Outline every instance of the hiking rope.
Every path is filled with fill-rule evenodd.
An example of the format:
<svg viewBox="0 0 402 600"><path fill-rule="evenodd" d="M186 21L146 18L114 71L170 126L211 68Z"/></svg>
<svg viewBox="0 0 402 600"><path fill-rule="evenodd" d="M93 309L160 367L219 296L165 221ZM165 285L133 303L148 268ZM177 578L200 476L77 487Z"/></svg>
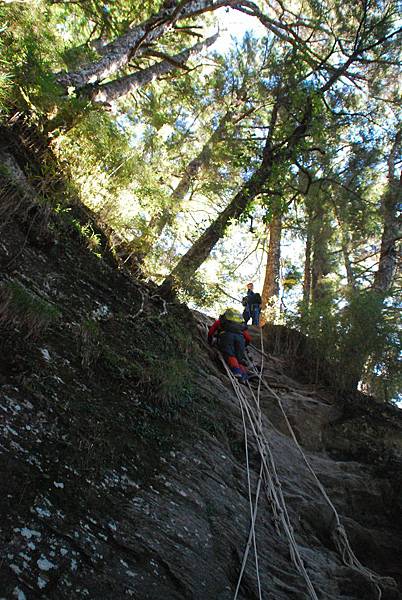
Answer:
<svg viewBox="0 0 402 600"><path fill-rule="evenodd" d="M307 458L300 445L286 413L281 400L279 396L261 376L260 380L269 393L273 395L276 399L287 426L290 434L307 468L314 479L323 497L331 509L336 523L332 535L335 544L344 564L359 572L371 582L375 587L378 593L378 600L382 599L382 591L378 583L381 578L375 573L361 563L353 552L345 529L340 520L339 514L314 470ZM261 328L260 332L261 340L261 357L266 357L263 344L263 334Z"/></svg>
<svg viewBox="0 0 402 600"><path fill-rule="evenodd" d="M251 490L251 478L249 462L247 429L243 406L240 402L240 406L245 440L245 447L246 465L248 490L250 509L250 532L243 558L241 570L235 593L234 600L236 600L238 594L248 555L252 542L254 550L255 561L259 599L262 600L260 579L259 574L259 565L255 531L255 522L257 514L259 494L260 482L258 483L254 508L253 505Z"/></svg>
<svg viewBox="0 0 402 600"><path fill-rule="evenodd" d="M252 423L256 418L254 413L250 410L250 422L255 434L258 447L264 463L267 483L266 490L275 507L277 522L282 525L288 539L290 555L297 570L304 579L310 595L313 600L318 600L316 593L308 574L304 566L303 560L299 552L294 536L294 532L287 509L275 463L271 448L261 427L257 434L255 425L261 422L262 416L260 415L256 424Z"/></svg>
<svg viewBox="0 0 402 600"><path fill-rule="evenodd" d="M255 524L262 479L264 482L264 489L267 499L273 510L273 518L276 529L279 534L281 525L288 539L289 549L292 561L300 574L305 580L310 596L313 600L319 600L305 567L294 536L294 532L287 509L271 448L264 434L262 424L262 414L260 406L260 398L261 384L276 399L291 436L304 462L315 481L325 500L331 508L336 525L332 533L333 540L344 564L360 573L373 584L378 594L378 600L382 599L382 591L378 582L382 579L378 575L360 563L352 549L345 528L341 522L337 511L323 486L304 453L299 443L278 395L267 383L263 377L263 370L264 360L267 356L264 349L262 328L260 332L261 344L261 350L252 346L261 356L262 361L260 371L254 370L259 379L257 394L256 398L250 385L248 386L256 406L257 416L249 404L246 395L227 365L223 357L218 350L219 355L237 397L242 414L244 429L246 414L254 435L261 458L261 469L257 488L254 508L251 512L251 520L249 536L245 549L234 599L237 600L239 590L252 542L256 559L257 576L260 598L261 600L261 591L258 567L258 560L255 539ZM247 458L248 483L250 480L249 464ZM271 422L270 424L281 435ZM249 488L249 500L251 492Z"/></svg>
<svg viewBox="0 0 402 600"><path fill-rule="evenodd" d="M221 360L230 379L241 409L247 415L249 424L253 432L261 458L269 496L277 506L276 512L288 539L289 549L292 560L297 570L304 579L311 598L314 600L319 600L305 567L294 537L293 531L277 472L273 456L267 440L264 435L262 427L262 418L258 400L251 390L258 412L257 417L249 405L246 397L220 353ZM250 543L246 547L245 553L234 599L235 600L237 596L247 559ZM253 522L250 527L254 528L255 523ZM262 371L259 376L262 377Z"/></svg>
<svg viewBox="0 0 402 600"><path fill-rule="evenodd" d="M259 565L255 531L255 523L257 514L259 497L261 486L261 480L262 464L260 470L260 474L257 486L255 502L254 508L253 505L251 491L251 476L249 463L248 444L248 438L246 422L244 412L243 404L240 402L240 407L242 418L243 427L245 442L245 449L246 465L251 521L249 534L244 553L240 572L235 592L234 600L237 600L239 589L246 565L249 552L252 544L254 549L256 572L259 595L259 600L262 600L262 595L259 571ZM238 381L233 377L232 385L236 393L241 393L240 387ZM223 357L219 351L220 358L226 367Z"/></svg>

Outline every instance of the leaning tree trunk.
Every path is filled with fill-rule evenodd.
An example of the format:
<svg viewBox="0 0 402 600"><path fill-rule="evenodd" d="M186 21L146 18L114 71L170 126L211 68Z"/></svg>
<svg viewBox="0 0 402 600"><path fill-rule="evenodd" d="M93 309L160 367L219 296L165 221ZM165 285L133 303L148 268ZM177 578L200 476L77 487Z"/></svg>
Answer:
<svg viewBox="0 0 402 600"><path fill-rule="evenodd" d="M312 101L308 98L301 123L296 126L284 145L275 150L272 149L272 135L277 115L279 100L275 104L260 166L243 186L226 208L206 230L181 259L177 265L163 283L161 287L162 292L168 291L175 287L179 287L189 280L210 254L215 245L224 235L227 226L233 220L238 220L251 201L261 192L271 175L274 164L291 159L299 143L304 137L310 125L312 118Z"/></svg>
<svg viewBox="0 0 402 600"><path fill-rule="evenodd" d="M57 74L56 79L65 89L72 87L80 89L92 84L98 83L112 76L128 65L129 61L137 54L142 46L148 45L158 39L171 29L178 20L188 18L208 11L212 11L228 3L227 1L214 2L214 0L189 0L184 3L166 2L158 14L151 17L142 23L133 27L103 48L101 57L75 71Z"/></svg>
<svg viewBox="0 0 402 600"><path fill-rule="evenodd" d="M264 282L262 292L262 315L260 321L261 327L268 321L272 321L279 306L280 274L281 240L282 226L282 215L278 213L274 214L269 225L269 243L268 254Z"/></svg>
<svg viewBox="0 0 402 600"><path fill-rule="evenodd" d="M161 235L165 227L173 222L174 217L180 209L182 203L189 191L192 184L199 174L207 169L211 158L213 148L224 136L229 126L237 123L250 114L250 110L242 111L244 100L238 99L235 106L229 109L221 119L219 124L206 143L198 155L186 167L182 177L170 196L169 201L169 205L151 219L148 225L149 230L141 241L141 253L145 256L149 252L156 241ZM238 97L241 97L241 90L239 90Z"/></svg>
<svg viewBox="0 0 402 600"><path fill-rule="evenodd" d="M193 56L214 43L218 37L218 33L204 41L196 44L192 47L147 68L129 75L99 86L92 88L88 88L89 94L92 100L96 103L109 103L115 100L123 97L137 89L146 85L166 74L180 68L184 68L185 63Z"/></svg>
<svg viewBox="0 0 402 600"><path fill-rule="evenodd" d="M197 270L210 254L215 245L224 235L225 230L230 221L238 219L252 200L260 193L263 185L269 176L272 167L265 169L260 168L253 174L249 181L243 186L230 203L211 225L204 232L181 259L177 265L163 283L161 287L162 291L171 289L173 287L180 287L193 276Z"/></svg>
<svg viewBox="0 0 402 600"><path fill-rule="evenodd" d="M291 158L301 139L303 139L311 124L313 112L312 100L308 97L305 111L301 122L293 131L287 139L285 144L279 149L273 150L272 145L272 119L263 153L262 163L228 206L207 229L180 260L174 269L161 285L161 293L168 292L174 287L179 287L192 276L206 259L216 244L223 236L229 221L238 219L248 205L250 201L258 195L271 174L273 165L280 162ZM359 53L354 53L344 64L340 66L322 86L319 90L320 94L328 91L347 70L350 65L357 59ZM276 103L273 112L276 116L278 107Z"/></svg>

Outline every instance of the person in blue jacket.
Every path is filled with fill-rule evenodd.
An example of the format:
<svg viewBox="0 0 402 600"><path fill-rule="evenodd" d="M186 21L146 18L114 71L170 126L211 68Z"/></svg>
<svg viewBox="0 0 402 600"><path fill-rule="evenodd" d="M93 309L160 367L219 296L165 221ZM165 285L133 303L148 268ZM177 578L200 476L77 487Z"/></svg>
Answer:
<svg viewBox="0 0 402 600"><path fill-rule="evenodd" d="M259 293L254 292L253 287L253 283L247 283L247 296L243 297L242 303L244 307L243 315L246 325L251 318L253 325L258 327L259 325L261 306L261 297Z"/></svg>

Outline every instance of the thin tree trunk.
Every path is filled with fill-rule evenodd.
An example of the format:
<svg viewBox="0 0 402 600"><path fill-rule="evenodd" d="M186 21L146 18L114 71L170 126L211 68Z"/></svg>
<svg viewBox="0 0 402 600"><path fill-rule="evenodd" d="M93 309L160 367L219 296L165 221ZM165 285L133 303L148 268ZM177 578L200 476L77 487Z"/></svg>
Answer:
<svg viewBox="0 0 402 600"><path fill-rule="evenodd" d="M395 171L395 164L402 138L402 130L398 130L388 161L388 189L383 198L381 207L384 223L381 244L379 265L374 280L374 288L378 291L384 293L390 289L393 280L397 265L397 242L402 238L401 224L398 218L398 213L402 200L402 171L398 177Z"/></svg>
<svg viewBox="0 0 402 600"><path fill-rule="evenodd" d="M277 116L279 100L275 104L271 118L271 122L264 149L262 161L260 166L243 186L226 208L206 230L181 259L177 265L163 283L161 287L162 292L167 291L176 286L180 287L183 282L188 281L209 255L216 244L223 236L226 228L231 220L238 220L248 205L262 190L264 185L271 175L273 164L290 159L299 142L305 135L310 125L312 117L312 102L308 99L305 111L301 122L292 132L285 145L275 151L272 150L272 134Z"/></svg>
<svg viewBox="0 0 402 600"><path fill-rule="evenodd" d="M311 224L309 221L308 225L306 241L305 250L304 278L303 283L303 300L304 310L308 310L310 304L311 290L311 263L312 241L312 235Z"/></svg>
<svg viewBox="0 0 402 600"><path fill-rule="evenodd" d="M402 200L402 176L398 177L395 172L395 164L402 137L402 130L398 130L388 160L388 186L381 202L381 208L383 215L383 229L379 265L374 277L373 289L366 291L371 307L370 312L361 316L359 320L354 320L343 350L343 361L342 370L344 374L343 388L348 389L356 389L363 376L365 366L371 354L375 352L376 334L378 324L381 320L384 306L384 297L391 287L397 264L397 241L401 236L401 230L397 217L398 207ZM364 338L361 343L363 347L356 347L356 341L363 332ZM374 340L367 344L365 340Z"/></svg>
<svg viewBox="0 0 402 600"><path fill-rule="evenodd" d="M157 15L152 16L147 20L140 24L130 28L126 33L120 36L105 47L101 57L75 71L57 74L56 79L65 89L72 87L79 89L102 81L110 77L126 66L131 59L137 54L140 46L148 45L158 39L174 26L177 21L216 9L227 4L227 1L201 0L190 0L184 3L166 3Z"/></svg>
<svg viewBox="0 0 402 600"><path fill-rule="evenodd" d="M346 273L347 280L348 284L351 289L356 289L356 283L353 269L352 264L350 258L351 249L349 232L345 230L345 225L340 223L341 231L341 245L344 262Z"/></svg>
<svg viewBox="0 0 402 600"><path fill-rule="evenodd" d="M261 306L262 312L262 316L260 320L260 325L263 326L267 321L271 321L274 316L275 310L279 308L280 271L281 244L282 222L282 215L278 213L273 215L268 227L269 233L269 244L267 261L264 282L262 292L262 302ZM270 314L271 307L273 314Z"/></svg>
<svg viewBox="0 0 402 600"><path fill-rule="evenodd" d="M320 234L314 236L313 241L313 248L311 270L311 301L313 305L315 305L324 298L323 288L324 266L325 261L324 254L327 248L323 246L323 241L320 237Z"/></svg>
<svg viewBox="0 0 402 600"><path fill-rule="evenodd" d="M323 202L321 202L314 211L313 218L314 223L312 227L312 248L311 271L311 302L314 305L322 301L327 297L328 291L324 282L324 277L330 272L331 268L328 259L328 245L332 230L326 219L326 210Z"/></svg>
<svg viewBox="0 0 402 600"><path fill-rule="evenodd" d="M334 213L340 229L341 235L341 245L342 253L344 261L345 268L348 285L352 290L356 290L356 282L352 264L350 257L351 253L351 245L350 234L347 225L341 216L335 201L332 198L333 209L334 207Z"/></svg>
<svg viewBox="0 0 402 600"><path fill-rule="evenodd" d="M223 138L229 125L237 123L243 118L251 112L249 110L245 112L241 110L244 104L243 100L236 100L236 106L229 109L221 119L218 126L212 134L198 155L187 166L181 179L172 193L170 197L169 205L163 208L162 212L152 217L148 225L149 229L145 243L147 253L162 233L165 227L173 222L174 217L180 209L182 203L190 189L193 182L199 174L207 168L210 161L213 147ZM242 96L239 90L238 97Z"/></svg>
<svg viewBox="0 0 402 600"><path fill-rule="evenodd" d="M161 235L165 227L173 222L174 217L180 209L181 205L189 190L193 181L201 171L206 168L209 162L211 154L211 147L213 144L223 132L224 128L219 126L220 131L216 130L212 135L197 157L190 161L186 168L182 177L178 184L171 194L169 200L169 205L164 207L161 212L153 216L149 222L148 227L148 231L145 237L141 242L144 256L149 252L157 240Z"/></svg>
<svg viewBox="0 0 402 600"><path fill-rule="evenodd" d="M109 103L128 94L133 92L137 88L142 87L150 83L154 80L166 74L179 68L183 68L188 59L211 45L216 41L218 34L216 34L202 42L200 42L172 57L166 59L147 68L129 75L99 86L90 92L91 99L97 103Z"/></svg>

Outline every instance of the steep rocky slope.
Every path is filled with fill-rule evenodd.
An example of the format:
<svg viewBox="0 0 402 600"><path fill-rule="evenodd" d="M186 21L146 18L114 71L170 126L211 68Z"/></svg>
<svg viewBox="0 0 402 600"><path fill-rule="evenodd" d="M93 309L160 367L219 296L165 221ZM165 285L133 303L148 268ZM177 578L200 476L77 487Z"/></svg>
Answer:
<svg viewBox="0 0 402 600"><path fill-rule="evenodd" d="M84 226L90 217L76 204L55 214L26 199L18 187L11 191L21 204L2 230L0 292L1 351L0 362L1 526L0 599L31 598L114 600L129 597L139 600L230 600L234 595L251 523L243 425L238 400L215 351L205 344L206 317L158 296L156 289L119 268L93 224L90 236ZM335 398L329 390L295 376L294 359L277 340L278 328L265 332L264 378L276 394L261 388L262 427L271 449L297 544L318 599L367 600L378 598L377 588L364 576L343 564L332 539L334 517L292 440L277 401L278 395L307 457L339 513L358 560L381 576L382 599L402 599L401 533L402 529L402 414L397 408L377 404L367 397ZM292 563L288 543L273 514L272 503L262 493L255 526L262 597L275 600L310 598L306 584ZM242 600L258 599L257 574L251 550L238 597ZM247 431L251 484L254 495L261 462L250 426ZM259 332L254 332L253 361L261 362ZM20 156L14 157L16 167L23 168ZM252 404L252 390L243 389Z"/></svg>

